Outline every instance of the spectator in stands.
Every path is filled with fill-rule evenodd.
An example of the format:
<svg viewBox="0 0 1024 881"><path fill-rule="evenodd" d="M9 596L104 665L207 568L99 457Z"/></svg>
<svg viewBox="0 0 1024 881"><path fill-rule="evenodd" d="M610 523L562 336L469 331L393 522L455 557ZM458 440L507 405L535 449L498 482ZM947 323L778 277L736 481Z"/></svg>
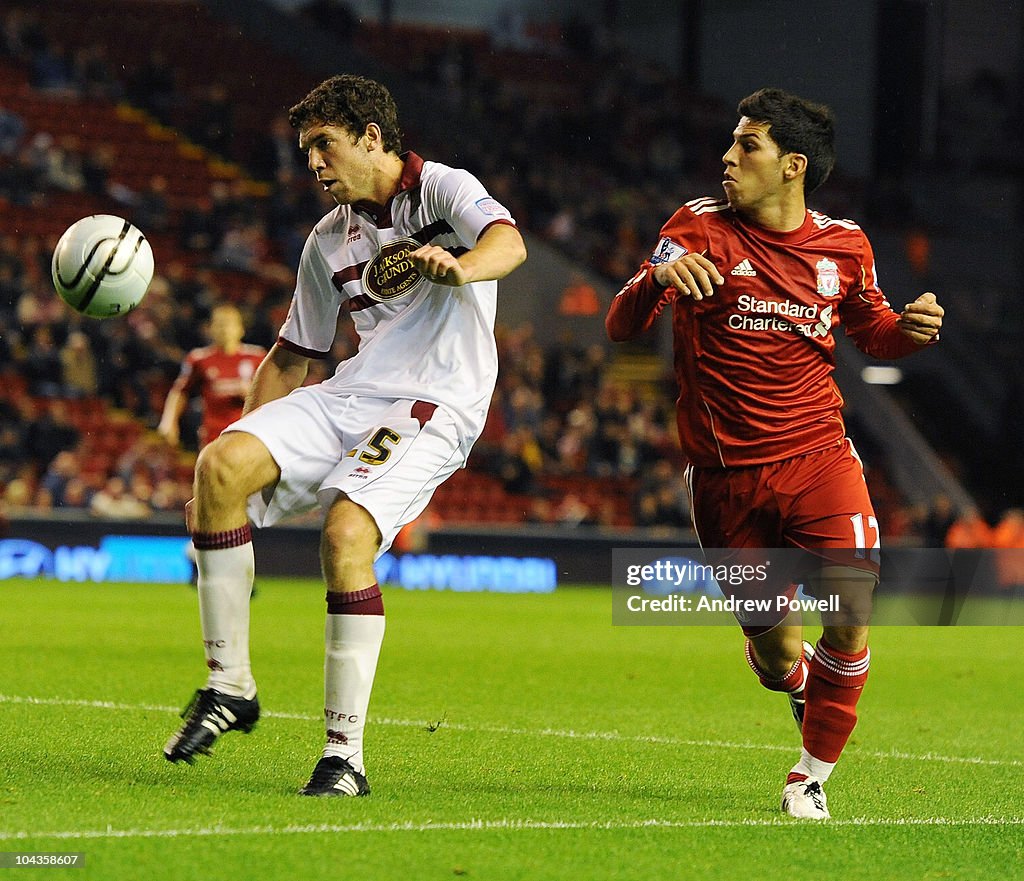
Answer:
<svg viewBox="0 0 1024 881"><path fill-rule="evenodd" d="M567 342L563 342L548 352L544 362L545 367L542 390L548 405L558 412L566 412L581 398L583 379L583 363L582 354L579 349Z"/></svg>
<svg viewBox="0 0 1024 881"><path fill-rule="evenodd" d="M52 511L55 506L53 497L49 489L38 484L35 488L30 507L35 511L42 512Z"/></svg>
<svg viewBox="0 0 1024 881"><path fill-rule="evenodd" d="M132 219L138 228L148 233L167 231L171 220L167 178L162 174L157 174L150 177L144 190L137 195L132 212Z"/></svg>
<svg viewBox="0 0 1024 881"><path fill-rule="evenodd" d="M513 430L523 427L535 432L539 428L544 406L544 401L538 390L523 383L510 389L505 395L505 405L503 409L503 420L507 430Z"/></svg>
<svg viewBox="0 0 1024 881"><path fill-rule="evenodd" d="M57 507L71 509L82 509L89 508L93 493L82 479L74 477L65 484L62 497Z"/></svg>
<svg viewBox="0 0 1024 881"><path fill-rule="evenodd" d="M534 496L530 498L527 509L524 513L522 522L534 524L545 524L554 522L554 509L551 500L542 496Z"/></svg>
<svg viewBox="0 0 1024 881"><path fill-rule="evenodd" d="M135 359L143 381L148 389L161 388L164 382L169 382L176 376L184 353L167 331L170 323L161 305L166 299L169 287L161 276L155 276L145 302L125 318L131 329Z"/></svg>
<svg viewBox="0 0 1024 881"><path fill-rule="evenodd" d="M40 277L26 280L25 286L16 306L16 317L19 324L25 331L40 325L57 325L67 319L67 308Z"/></svg>
<svg viewBox="0 0 1024 881"><path fill-rule="evenodd" d="M115 519L142 519L150 516L151 512L147 505L129 493L125 480L119 476L110 476L101 490L94 495L89 504L89 510L94 516Z"/></svg>
<svg viewBox="0 0 1024 881"><path fill-rule="evenodd" d="M52 254L57 238L57 234L47 239L39 235L23 238L20 253L27 280L39 286L40 290L45 294L48 300L58 307L58 314L63 316L67 314L59 300L52 295L52 284L50 280Z"/></svg>
<svg viewBox="0 0 1024 881"><path fill-rule="evenodd" d="M631 439L625 425L617 421L603 421L599 417L590 452L590 472L597 477L606 477L620 473L620 460L623 467L628 469L625 473L633 473L627 464L632 457Z"/></svg>
<svg viewBox="0 0 1024 881"><path fill-rule="evenodd" d="M256 274L267 258L268 250L263 225L257 221L230 226L223 234L213 256L213 265L219 268Z"/></svg>
<svg viewBox="0 0 1024 881"><path fill-rule="evenodd" d="M560 416L546 407L538 432L536 436L537 442L543 458L545 474L557 474L562 473L560 460L559 445L562 430Z"/></svg>
<svg viewBox="0 0 1024 881"><path fill-rule="evenodd" d="M208 319L213 307L224 299L210 271L179 259L171 259L163 267L163 277L168 286L167 301L174 305L168 318L171 337L182 350L187 351L205 344L204 322Z"/></svg>
<svg viewBox="0 0 1024 881"><path fill-rule="evenodd" d="M0 198L18 206L32 205L43 202L40 195L44 188L41 183L43 174L35 161L34 151L31 145L24 145L9 162L0 163Z"/></svg>
<svg viewBox="0 0 1024 881"><path fill-rule="evenodd" d="M210 252L220 240L220 233L213 215L213 198L205 195L194 199L182 212L178 232L178 243L183 250L198 253Z"/></svg>
<svg viewBox="0 0 1024 881"><path fill-rule="evenodd" d="M20 347L20 338L16 338L15 333L8 329L12 323L8 317L0 314L0 365L10 365L16 362L15 352L17 347Z"/></svg>
<svg viewBox="0 0 1024 881"><path fill-rule="evenodd" d="M553 510L553 515L556 522L563 526L572 527L594 525L596 520L591 508L576 493L570 492L564 496L562 500Z"/></svg>
<svg viewBox="0 0 1024 881"><path fill-rule="evenodd" d="M63 393L71 397L90 397L96 395L98 390L98 373L96 361L89 338L82 330L71 330L59 352L60 372Z"/></svg>
<svg viewBox="0 0 1024 881"><path fill-rule="evenodd" d="M16 407L4 401L0 401L0 486L11 479L17 471L28 459L28 427L30 423L26 421Z"/></svg>
<svg viewBox="0 0 1024 881"><path fill-rule="evenodd" d="M131 497L145 505L147 513L152 513L151 502L154 490L153 484L148 475L142 471L135 471L127 482L127 492Z"/></svg>
<svg viewBox="0 0 1024 881"><path fill-rule="evenodd" d="M99 388L100 393L120 408L129 410L142 419L148 417L151 412L147 382L154 365L150 352L134 333L133 326L126 321L119 320L104 323L95 339Z"/></svg>
<svg viewBox="0 0 1024 881"><path fill-rule="evenodd" d="M79 47L74 51L72 61L72 74L79 91L85 98L96 99L117 100L123 96L124 88L116 76L107 56L106 48L98 44L88 44Z"/></svg>
<svg viewBox="0 0 1024 881"><path fill-rule="evenodd" d="M30 477L19 475L10 481L4 489L0 502L6 509L16 511L30 509L34 494L34 485Z"/></svg>
<svg viewBox="0 0 1024 881"><path fill-rule="evenodd" d="M9 268L13 277L20 280L25 271L22 257L19 236L11 231L5 231L0 238L0 267Z"/></svg>
<svg viewBox="0 0 1024 881"><path fill-rule="evenodd" d="M54 398L49 403L29 426L27 440L31 458L44 470L60 451L73 448L80 440L80 433L70 419L66 404L60 398Z"/></svg>
<svg viewBox="0 0 1024 881"><path fill-rule="evenodd" d="M16 273L15 267L5 262L0 262L0 328L14 323L15 307L22 292L22 280Z"/></svg>
<svg viewBox="0 0 1024 881"><path fill-rule="evenodd" d="M543 459L538 445L530 429L524 426L509 432L502 441L501 448L491 466L491 470L501 481L506 492L519 495L533 494L539 491L537 476L543 464Z"/></svg>
<svg viewBox="0 0 1024 881"><path fill-rule="evenodd" d="M166 124L171 123L173 112L178 102L176 76L164 53L159 48L153 48L149 54L147 61L135 71L127 86L128 97L135 105L147 110L160 121Z"/></svg>
<svg viewBox="0 0 1024 881"><path fill-rule="evenodd" d="M156 512L179 514L183 507L191 497L191 486L189 482L179 483L168 477L165 477L157 482L153 489L150 499L150 507Z"/></svg>
<svg viewBox="0 0 1024 881"><path fill-rule="evenodd" d="M283 169L278 171L273 181L273 186L266 205L267 234L274 242L284 264L290 267L297 266L305 240L305 227L306 219L328 209L322 207L321 196L309 186L306 176Z"/></svg>
<svg viewBox="0 0 1024 881"><path fill-rule="evenodd" d="M52 327L47 324L38 324L32 327L26 354L21 363L22 375L28 380L30 393L37 396L53 397L61 393L61 384L62 366L60 352L54 340Z"/></svg>
<svg viewBox="0 0 1024 881"><path fill-rule="evenodd" d="M50 498L52 506L60 507L65 505L65 495L68 484L76 479L82 468L81 456L73 450L65 450L58 453L49 465L40 481L40 488L46 491Z"/></svg>
<svg viewBox="0 0 1024 881"><path fill-rule="evenodd" d="M567 416L565 426L557 445L559 465L565 473L581 473L586 471L588 465L591 445L596 429L592 406L587 402L579 401Z"/></svg>
<svg viewBox="0 0 1024 881"><path fill-rule="evenodd" d="M33 53L31 61L30 83L34 89L54 94L74 94L74 81L65 46L47 41Z"/></svg>
<svg viewBox="0 0 1024 881"><path fill-rule="evenodd" d="M224 157L229 156L234 136L234 121L235 109L227 90L223 83L215 82L208 85L198 99L192 103L187 131L190 137L197 143Z"/></svg>
<svg viewBox="0 0 1024 881"><path fill-rule="evenodd" d="M691 527L689 503L685 485L677 466L667 459L657 459L651 468L645 472L637 492L636 501L636 522L638 526L663 527L678 529L687 529Z"/></svg>
<svg viewBox="0 0 1024 881"><path fill-rule="evenodd" d="M106 198L111 196L110 187L110 175L116 160L116 155L111 145L107 143L101 143L92 147L83 159L81 169L85 190L89 194L97 197Z"/></svg>
<svg viewBox="0 0 1024 881"><path fill-rule="evenodd" d="M15 59L27 57L28 49L25 35L32 20L29 13L25 10L18 8L13 8L5 12L0 20L0 56ZM33 17L38 28L38 12Z"/></svg>
<svg viewBox="0 0 1024 881"><path fill-rule="evenodd" d="M30 145L35 155L35 164L40 174L40 184L44 187L70 192L81 192L85 186L85 180L82 171L80 158L77 152L77 139L71 136L63 137L59 145L49 133L41 132L33 138Z"/></svg>
<svg viewBox="0 0 1024 881"><path fill-rule="evenodd" d="M140 435L122 451L113 467L113 473L122 478L128 486L137 478L142 477L152 486L158 486L163 480L175 478L179 473L177 466L177 453L157 435L147 432ZM190 482L187 476L182 484L186 487L190 486Z"/></svg>
<svg viewBox="0 0 1024 881"><path fill-rule="evenodd" d="M637 527L646 528L668 528L662 521L657 495L653 492L646 492L638 495L635 500L633 516L634 523Z"/></svg>
<svg viewBox="0 0 1024 881"><path fill-rule="evenodd" d="M301 155L298 150L294 134L286 115L278 114L272 120L268 129L259 139L249 159L249 168L257 179L271 182L278 181L284 175L289 182L279 189L284 193L296 191L291 179L300 176L304 169Z"/></svg>

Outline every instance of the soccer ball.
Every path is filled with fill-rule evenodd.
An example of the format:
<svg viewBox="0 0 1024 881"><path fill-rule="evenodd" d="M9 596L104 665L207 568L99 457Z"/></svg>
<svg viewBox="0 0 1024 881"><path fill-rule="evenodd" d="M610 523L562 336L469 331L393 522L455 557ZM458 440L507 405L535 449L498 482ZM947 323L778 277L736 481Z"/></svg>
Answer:
<svg viewBox="0 0 1024 881"><path fill-rule="evenodd" d="M57 293L72 308L88 317L105 318L126 313L137 306L147 291L154 273L154 260L151 246L142 233L128 221L112 215L91 215L72 224L59 239L52 258L52 278Z"/></svg>

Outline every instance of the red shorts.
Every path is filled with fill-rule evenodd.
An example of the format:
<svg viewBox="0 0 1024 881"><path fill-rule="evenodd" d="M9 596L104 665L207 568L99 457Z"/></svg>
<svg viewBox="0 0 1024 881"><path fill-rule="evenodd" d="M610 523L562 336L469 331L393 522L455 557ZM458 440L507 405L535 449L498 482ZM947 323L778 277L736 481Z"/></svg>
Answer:
<svg viewBox="0 0 1024 881"><path fill-rule="evenodd" d="M879 529L864 478L862 465L851 442L846 438L841 444L778 462L725 469L690 467L687 475L694 526L702 548L797 548L832 565L851 566L878 575Z"/></svg>

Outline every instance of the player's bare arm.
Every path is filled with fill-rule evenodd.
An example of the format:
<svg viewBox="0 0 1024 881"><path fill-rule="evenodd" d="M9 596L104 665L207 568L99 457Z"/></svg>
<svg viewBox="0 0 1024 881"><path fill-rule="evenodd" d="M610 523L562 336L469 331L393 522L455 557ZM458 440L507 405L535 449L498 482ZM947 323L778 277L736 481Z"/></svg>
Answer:
<svg viewBox="0 0 1024 881"><path fill-rule="evenodd" d="M187 406L187 399L185 393L175 384L168 393L157 430L160 435L172 446L178 446L180 442L180 432L179 421Z"/></svg>
<svg viewBox="0 0 1024 881"><path fill-rule="evenodd" d="M526 258L526 249L522 238L516 227L502 223L489 226L480 237L475 247L457 258L448 251L437 246L426 245L412 252L411 257L417 269L431 281L455 287L478 281L497 280L503 278L524 262Z"/></svg>
<svg viewBox="0 0 1024 881"><path fill-rule="evenodd" d="M275 343L256 371L242 413L247 414L263 404L285 396L302 384L307 374L310 359L282 347L279 343Z"/></svg>
<svg viewBox="0 0 1024 881"><path fill-rule="evenodd" d="M701 254L689 253L674 261L658 265L653 272L653 280L663 288L673 288L684 296L689 296L698 301L704 298L713 296L715 285L721 285L725 281L712 262Z"/></svg>
<svg viewBox="0 0 1024 881"><path fill-rule="evenodd" d="M937 339L941 327L944 310L938 303L934 293L926 292L904 307L898 323L900 330L913 341L920 345L924 345Z"/></svg>

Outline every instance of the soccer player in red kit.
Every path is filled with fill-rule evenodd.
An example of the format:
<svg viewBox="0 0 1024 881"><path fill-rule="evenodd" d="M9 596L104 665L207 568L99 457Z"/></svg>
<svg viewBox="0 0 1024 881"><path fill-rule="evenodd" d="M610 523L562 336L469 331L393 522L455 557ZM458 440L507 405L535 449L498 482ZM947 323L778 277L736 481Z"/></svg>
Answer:
<svg viewBox="0 0 1024 881"><path fill-rule="evenodd" d="M924 293L897 314L878 287L871 245L858 225L808 210L804 199L826 179L834 163L833 118L830 109L776 89L762 89L741 101L732 144L723 157L725 199L699 198L684 205L665 224L654 252L613 301L605 325L612 340L625 341L646 332L667 305L672 309L675 372L678 384L677 425L687 468L695 531L704 548L799 548L821 559L819 576L838 597L869 599L877 579L878 528L858 457L844 431L841 396L833 378L836 330L840 322L859 350L884 360L907 355L936 340L944 313L932 293ZM800 622L794 615L768 626L745 626L747 661L767 689L787 693L804 740L801 756L786 780L781 808L792 816L817 819L830 817L823 788L856 724L856 705L869 671L867 615L844 614L823 620L823 634L815 647L804 641Z"/></svg>
<svg viewBox="0 0 1024 881"><path fill-rule="evenodd" d="M200 447L211 442L229 425L240 418L248 390L256 370L266 354L264 347L243 343L245 330L241 313L233 304L221 304L211 311L209 329L212 345L195 349L187 355L179 375L168 394L158 430L175 447L180 442L179 423L191 396L197 393L202 397L203 419L199 434Z"/></svg>

